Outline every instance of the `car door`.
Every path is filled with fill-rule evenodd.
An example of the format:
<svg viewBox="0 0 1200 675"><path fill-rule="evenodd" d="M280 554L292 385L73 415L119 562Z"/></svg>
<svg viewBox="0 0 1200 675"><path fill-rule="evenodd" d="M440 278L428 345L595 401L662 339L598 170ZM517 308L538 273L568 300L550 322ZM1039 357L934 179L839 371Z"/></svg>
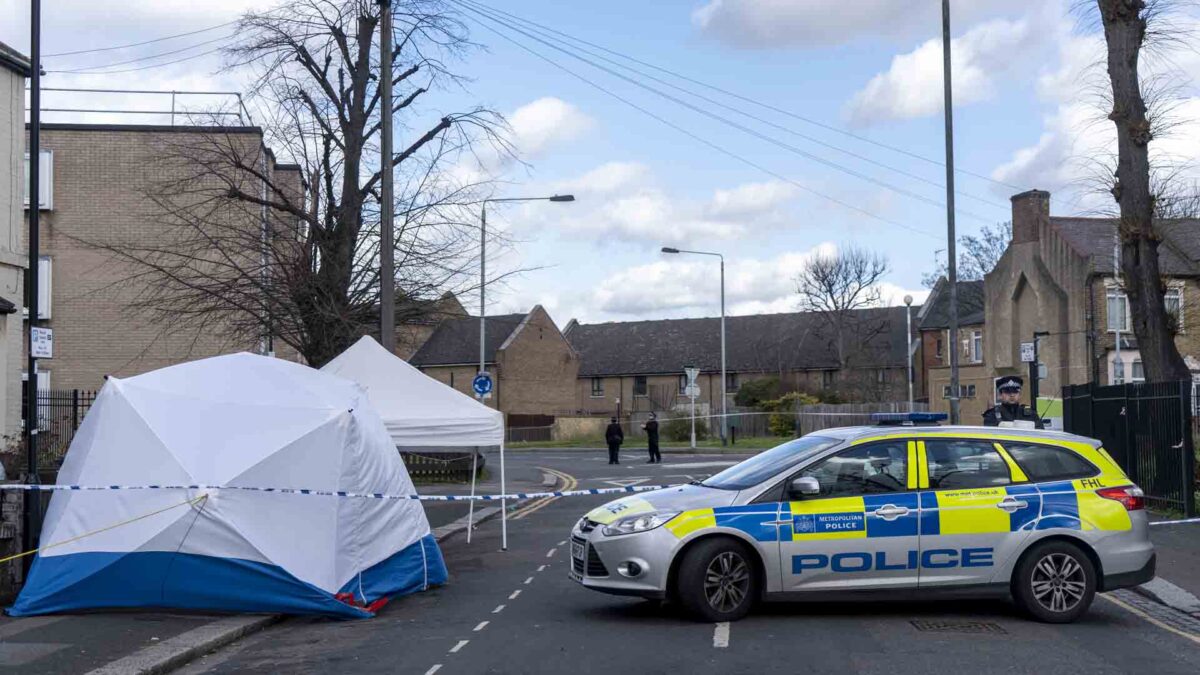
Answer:
<svg viewBox="0 0 1200 675"><path fill-rule="evenodd" d="M814 477L820 485L820 494L806 496L786 493L779 515L781 524L779 550L784 592L872 588L901 588L918 584L919 510L915 478L910 481L909 454L915 458L915 446L906 439L893 439L859 444L819 461L790 477L785 489L798 477Z"/></svg>
<svg viewBox="0 0 1200 675"><path fill-rule="evenodd" d="M1036 517L1041 504L1036 487L1022 482L1025 477L993 441L985 438L929 438L918 442L918 461L923 467L921 500L920 587L978 584L991 582L995 571L1020 549L1030 530L1022 525Z"/></svg>

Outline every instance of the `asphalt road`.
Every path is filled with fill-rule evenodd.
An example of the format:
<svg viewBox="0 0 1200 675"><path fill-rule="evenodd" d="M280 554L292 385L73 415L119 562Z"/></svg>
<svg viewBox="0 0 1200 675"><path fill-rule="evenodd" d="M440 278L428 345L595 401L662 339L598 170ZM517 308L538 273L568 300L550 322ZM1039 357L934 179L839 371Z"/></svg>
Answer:
<svg viewBox="0 0 1200 675"><path fill-rule="evenodd" d="M452 576L447 586L394 601L373 620L349 622L294 618L187 666L184 673L288 672L293 673L704 673L831 672L900 674L940 672L975 673L1195 673L1200 659L1200 632L1173 627L1171 621L1123 600L1097 599L1089 615L1075 625L1055 626L1026 621L1007 602L971 602L766 605L743 621L726 626L694 622L661 603L605 596L581 588L567 578L569 527L586 511L606 497L579 497L526 506L509 517L509 551L500 552L500 520L491 520L478 528L470 545L459 535L442 546ZM564 452L513 453L508 468L515 483L541 483L541 466L568 474L583 487L611 487L614 483L676 481L710 474L737 459L729 456L669 456L665 465L652 467L632 462L632 451L621 467L609 467L597 453ZM913 622L921 622L938 630L922 630Z"/></svg>

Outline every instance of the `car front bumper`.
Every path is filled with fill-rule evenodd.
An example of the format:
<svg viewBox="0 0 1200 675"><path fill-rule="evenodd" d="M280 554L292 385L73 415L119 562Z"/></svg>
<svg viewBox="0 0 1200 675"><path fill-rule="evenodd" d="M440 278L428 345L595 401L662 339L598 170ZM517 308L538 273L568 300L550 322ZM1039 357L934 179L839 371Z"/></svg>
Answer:
<svg viewBox="0 0 1200 675"><path fill-rule="evenodd" d="M599 525L589 532L583 532L577 524L571 533L569 576L586 588L611 594L661 599L666 598L672 556L681 541L663 526L646 532L611 537L603 535Z"/></svg>

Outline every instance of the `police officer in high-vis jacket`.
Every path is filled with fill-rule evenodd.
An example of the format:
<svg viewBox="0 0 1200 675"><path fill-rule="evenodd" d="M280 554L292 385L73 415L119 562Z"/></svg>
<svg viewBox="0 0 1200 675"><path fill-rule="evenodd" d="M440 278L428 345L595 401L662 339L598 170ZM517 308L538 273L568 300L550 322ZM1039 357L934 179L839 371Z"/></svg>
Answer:
<svg viewBox="0 0 1200 675"><path fill-rule="evenodd" d="M983 421L985 426L999 426L1001 422L1026 421L1033 422L1038 429L1043 429L1043 423L1034 410L1020 402L1020 397L1023 381L1020 376L1006 376L997 380L996 385L999 403L995 406L986 410L983 414Z"/></svg>

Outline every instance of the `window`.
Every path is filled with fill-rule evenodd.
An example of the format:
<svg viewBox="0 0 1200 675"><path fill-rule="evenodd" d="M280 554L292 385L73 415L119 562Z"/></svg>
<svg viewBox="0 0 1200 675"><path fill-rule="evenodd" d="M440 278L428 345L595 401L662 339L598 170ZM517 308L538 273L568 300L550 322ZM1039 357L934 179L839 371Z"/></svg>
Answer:
<svg viewBox="0 0 1200 675"><path fill-rule="evenodd" d="M1144 382L1145 380L1142 361L1139 359L1134 359L1131 365L1131 371L1130 382Z"/></svg>
<svg viewBox="0 0 1200 675"><path fill-rule="evenodd" d="M736 392L739 387L738 373L726 373L726 392Z"/></svg>
<svg viewBox="0 0 1200 675"><path fill-rule="evenodd" d="M43 150L40 153L39 192L39 202L40 210L53 210L53 151ZM24 196L23 201L24 207L28 208L30 201L30 175L29 171L30 157L26 152L24 159Z"/></svg>
<svg viewBox="0 0 1200 675"><path fill-rule="evenodd" d="M823 388L831 388L834 383L834 376L836 371L830 370L822 371L822 384Z"/></svg>
<svg viewBox="0 0 1200 675"><path fill-rule="evenodd" d="M960 398L975 398L977 392L976 385L972 384L968 385L964 385L960 384ZM944 385L943 388L942 399L949 399L951 395L951 389L950 385Z"/></svg>
<svg viewBox="0 0 1200 675"><path fill-rule="evenodd" d="M1127 331L1129 324L1129 311L1127 298L1124 293L1114 286L1107 289L1107 322L1108 330L1113 331Z"/></svg>
<svg viewBox="0 0 1200 675"><path fill-rule="evenodd" d="M452 369L449 374L449 386L450 388L454 388L454 372Z"/></svg>
<svg viewBox="0 0 1200 675"><path fill-rule="evenodd" d="M853 496L857 495L903 491L907 489L907 440L895 440L859 446L835 455L800 473L797 477L815 477L820 485L820 497Z"/></svg>
<svg viewBox="0 0 1200 675"><path fill-rule="evenodd" d="M951 396L951 389L950 385L943 385L942 398L945 399L949 399Z"/></svg>
<svg viewBox="0 0 1200 675"><path fill-rule="evenodd" d="M729 490L741 490L751 488L776 475L786 471L813 456L842 442L839 439L810 435L782 444L733 466L703 481L703 486Z"/></svg>
<svg viewBox="0 0 1200 675"><path fill-rule="evenodd" d="M876 369L876 380L877 384L882 384L886 383L887 379L887 373L886 369Z"/></svg>
<svg viewBox="0 0 1200 675"><path fill-rule="evenodd" d="M604 385L603 378L597 377L593 377L591 380L591 397L596 398L604 397Z"/></svg>
<svg viewBox="0 0 1200 675"><path fill-rule="evenodd" d="M1174 320L1177 332L1183 332L1182 295L1182 288L1178 287L1172 287L1166 290L1164 297L1165 308L1167 312Z"/></svg>
<svg viewBox="0 0 1200 675"><path fill-rule="evenodd" d="M935 354L940 361L943 357L944 353L944 339L941 337L937 337L935 345Z"/></svg>
<svg viewBox="0 0 1200 675"><path fill-rule="evenodd" d="M683 396L687 396L687 390L688 380L687 375L679 375L679 395Z"/></svg>
<svg viewBox="0 0 1200 675"><path fill-rule="evenodd" d="M973 440L926 440L925 444L929 475L930 489L941 490L967 489L1008 485L1012 482L1008 466L990 442Z"/></svg>
<svg viewBox="0 0 1200 675"><path fill-rule="evenodd" d="M52 259L48 256L40 256L38 270L38 318L44 320L51 319L52 281ZM24 318L28 319L29 307L22 308Z"/></svg>
<svg viewBox="0 0 1200 675"><path fill-rule="evenodd" d="M636 397L646 397L648 389L646 376L635 376L633 386L633 395Z"/></svg>
<svg viewBox="0 0 1200 675"><path fill-rule="evenodd" d="M983 360L983 334L982 330L972 330L971 335L970 350L969 355L972 363L981 363Z"/></svg>
<svg viewBox="0 0 1200 675"><path fill-rule="evenodd" d="M971 384L969 385L965 385L965 398L976 398L976 385Z"/></svg>
<svg viewBox="0 0 1200 675"><path fill-rule="evenodd" d="M1005 443L1004 447L1031 481L1067 480L1095 476L1098 472L1097 468L1075 453L1066 449L1051 446L1019 443Z"/></svg>

